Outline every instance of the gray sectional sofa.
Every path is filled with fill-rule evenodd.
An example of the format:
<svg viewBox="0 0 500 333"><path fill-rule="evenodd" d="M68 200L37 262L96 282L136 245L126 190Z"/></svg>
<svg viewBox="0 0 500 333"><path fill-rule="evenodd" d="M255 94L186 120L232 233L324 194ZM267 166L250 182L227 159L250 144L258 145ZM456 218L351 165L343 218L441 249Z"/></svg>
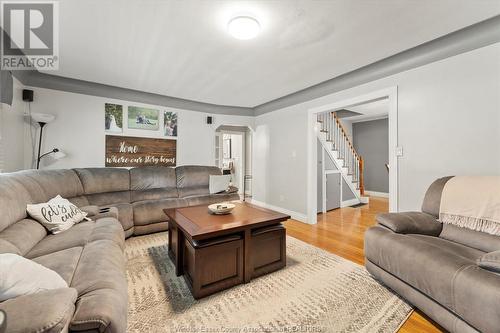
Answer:
<svg viewBox="0 0 500 333"><path fill-rule="evenodd" d="M149 167L129 169L101 168L38 171L32 170L0 175L0 253L15 253L35 261L58 272L71 288L53 290L16 298L0 303L0 309L7 313L7 332L125 332L127 319L127 284L125 275L124 242L126 237L167 230L168 224L162 209L167 208L206 204L239 199L237 194L209 194L209 175L221 175L220 169L215 167L183 166L177 168ZM43 226L26 215L26 204L45 202L59 194L90 214L91 222L82 222L59 234L48 234Z"/></svg>
<svg viewBox="0 0 500 333"><path fill-rule="evenodd" d="M447 330L451 332L482 332L487 333L500 332L500 271L494 271L485 259L491 256L492 252L500 250L500 237L447 224L438 223L441 194L446 183L452 177L446 177L437 180L430 186L425 196L421 212L391 213L377 216L378 225L368 230L365 235L365 245L366 267L372 275L402 296ZM500 255L495 264L500 268Z"/></svg>

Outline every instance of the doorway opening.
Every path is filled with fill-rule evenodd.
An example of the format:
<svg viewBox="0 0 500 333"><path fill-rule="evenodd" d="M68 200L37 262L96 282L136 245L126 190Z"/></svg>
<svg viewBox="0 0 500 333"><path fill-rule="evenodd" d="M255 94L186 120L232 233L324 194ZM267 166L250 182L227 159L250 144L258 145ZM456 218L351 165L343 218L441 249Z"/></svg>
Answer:
<svg viewBox="0 0 500 333"><path fill-rule="evenodd" d="M348 141L352 148L363 161L363 174L359 179L355 179L357 188L362 187L361 195L365 196L389 198L389 131L388 127L389 107L388 97L332 111L344 131ZM353 206L361 204L344 179L338 165L332 158L327 149L318 138L317 143L317 159L318 163L317 174L317 190L318 214L342 207Z"/></svg>
<svg viewBox="0 0 500 333"><path fill-rule="evenodd" d="M222 169L223 174L227 174L231 175L231 184L238 188L238 193L243 201L252 197L252 132L249 127L243 126L221 125L216 129L215 140L215 165Z"/></svg>
<svg viewBox="0 0 500 333"><path fill-rule="evenodd" d="M389 211L398 212L398 161L396 153L403 150L398 146L397 131L397 87L392 87L364 95L323 105L309 110L308 115L308 177L307 181L308 215L307 222L313 224L317 222L317 213L344 206L354 205L368 201L364 193L366 184L366 195L385 196L389 198ZM338 137L342 137L340 150L343 155L335 151L335 141ZM330 156L334 160L336 168L328 166ZM350 201L347 196L350 189L356 198ZM362 152L366 155L367 161L360 157ZM370 171L362 170L365 166L370 167ZM345 192L344 180L349 185Z"/></svg>

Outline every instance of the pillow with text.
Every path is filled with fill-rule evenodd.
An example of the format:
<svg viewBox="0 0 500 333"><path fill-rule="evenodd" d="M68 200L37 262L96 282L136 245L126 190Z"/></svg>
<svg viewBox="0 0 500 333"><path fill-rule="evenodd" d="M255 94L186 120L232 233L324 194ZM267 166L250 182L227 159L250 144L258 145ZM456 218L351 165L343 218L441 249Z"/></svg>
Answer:
<svg viewBox="0 0 500 333"><path fill-rule="evenodd" d="M31 217L39 222L54 235L70 228L75 224L85 220L91 220L86 217L87 213L82 211L68 200L63 198L59 195L45 203L35 204L27 204L27 211Z"/></svg>

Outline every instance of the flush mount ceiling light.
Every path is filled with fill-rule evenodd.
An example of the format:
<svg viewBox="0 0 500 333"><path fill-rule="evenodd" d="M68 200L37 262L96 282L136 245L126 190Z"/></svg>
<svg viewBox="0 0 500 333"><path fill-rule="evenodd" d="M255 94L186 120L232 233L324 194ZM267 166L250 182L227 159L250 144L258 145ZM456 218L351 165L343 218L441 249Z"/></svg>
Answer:
<svg viewBox="0 0 500 333"><path fill-rule="evenodd" d="M227 26L228 32L234 37L241 40L246 40L254 38L259 34L261 28L259 22L255 18L248 16L236 16L230 20Z"/></svg>

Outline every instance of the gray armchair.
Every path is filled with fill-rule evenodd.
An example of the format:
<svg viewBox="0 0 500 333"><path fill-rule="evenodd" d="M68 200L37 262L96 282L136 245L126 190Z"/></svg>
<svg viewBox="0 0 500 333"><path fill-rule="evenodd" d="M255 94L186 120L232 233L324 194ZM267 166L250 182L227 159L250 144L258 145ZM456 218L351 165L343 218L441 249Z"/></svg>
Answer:
<svg viewBox="0 0 500 333"><path fill-rule="evenodd" d="M377 216L378 225L371 228L365 233L365 244L366 268L374 277L400 295L450 332L500 332L500 252L500 237L441 223L437 221L442 190L445 184L452 177L437 179L429 188L425 196L421 212L390 213Z"/></svg>

